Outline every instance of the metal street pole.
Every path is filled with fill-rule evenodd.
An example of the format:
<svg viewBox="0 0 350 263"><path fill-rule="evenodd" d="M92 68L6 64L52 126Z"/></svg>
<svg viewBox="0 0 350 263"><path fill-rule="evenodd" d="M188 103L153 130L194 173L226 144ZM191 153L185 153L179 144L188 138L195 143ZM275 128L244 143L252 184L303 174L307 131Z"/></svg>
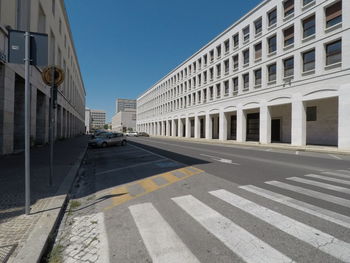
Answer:
<svg viewBox="0 0 350 263"><path fill-rule="evenodd" d="M49 113L50 115L50 163L49 182L49 186L52 186L53 176L53 165L54 145L54 135L55 115L55 106L54 90L55 86L54 82L55 76L55 71L54 66L52 66L51 73L51 89L50 96L51 96Z"/></svg>
<svg viewBox="0 0 350 263"><path fill-rule="evenodd" d="M30 96L30 81L29 77L30 61L30 32L26 31L25 34L25 91L25 211L26 215L30 215Z"/></svg>

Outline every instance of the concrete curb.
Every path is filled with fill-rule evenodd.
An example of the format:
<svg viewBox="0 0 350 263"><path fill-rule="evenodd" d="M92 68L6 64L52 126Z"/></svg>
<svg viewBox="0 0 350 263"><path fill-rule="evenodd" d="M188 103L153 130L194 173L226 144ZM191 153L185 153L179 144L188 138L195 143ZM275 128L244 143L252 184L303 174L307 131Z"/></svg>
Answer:
<svg viewBox="0 0 350 263"><path fill-rule="evenodd" d="M203 139L185 138L157 136L150 136L150 137L168 140L172 140L176 141L176 140L201 144L213 145L214 144L234 147L235 146L256 147L276 149L281 149L291 151L311 152L324 153L342 155L350 155L350 151L339 150L336 148L332 149L332 147L322 146L294 146L290 145L272 144L262 144L258 142L249 142L241 143L233 141L229 141L211 140Z"/></svg>
<svg viewBox="0 0 350 263"><path fill-rule="evenodd" d="M58 220L65 211L64 207L68 200L68 196L70 192L83 159L86 154L87 146L79 156L73 166L69 171L67 175L62 183L59 188L54 197L51 197L51 200L49 204L38 221L35 225L28 238L21 246L19 252L15 258L10 258L9 263L25 263L40 262L43 255L48 244L50 235L53 233L58 223Z"/></svg>

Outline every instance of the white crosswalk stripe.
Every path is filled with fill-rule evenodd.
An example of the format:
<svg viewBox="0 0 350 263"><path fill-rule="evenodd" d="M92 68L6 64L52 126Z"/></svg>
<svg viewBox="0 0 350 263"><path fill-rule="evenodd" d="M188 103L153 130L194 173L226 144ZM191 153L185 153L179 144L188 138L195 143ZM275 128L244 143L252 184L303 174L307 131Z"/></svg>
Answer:
<svg viewBox="0 0 350 263"><path fill-rule="evenodd" d="M170 226L151 203L144 203L128 207L131 213L146 247L154 263L176 263L181 262L198 263L199 261L181 240Z"/></svg>
<svg viewBox="0 0 350 263"><path fill-rule="evenodd" d="M308 174L304 176L308 177L324 180L337 183L348 185L350 185L350 181L348 180L344 180L331 177L324 176L315 174Z"/></svg>
<svg viewBox="0 0 350 263"><path fill-rule="evenodd" d="M189 194L188 196L175 197L171 199L183 209L206 229L220 240L235 253L247 262L291 262L291 259L279 252L263 241L259 239L217 212Z"/></svg>
<svg viewBox="0 0 350 263"><path fill-rule="evenodd" d="M275 186L284 189L302 194L302 195L306 195L314 198L326 201L339 205L347 207L350 207L350 200L323 193L305 188L297 186L292 185L285 183L277 181L269 181L264 183Z"/></svg>
<svg viewBox="0 0 350 263"><path fill-rule="evenodd" d="M296 209L334 223L347 228L350 228L350 217L316 206L302 201L300 201L290 197L264 189L251 185L243 186L239 187L240 188L266 198L285 205Z"/></svg>
<svg viewBox="0 0 350 263"><path fill-rule="evenodd" d="M323 174L336 176L339 177L346 178L350 179L350 173L349 175L342 173L338 171L339 172L322 172ZM345 172L347 172L346 170Z"/></svg>
<svg viewBox="0 0 350 263"><path fill-rule="evenodd" d="M293 236L300 240L301 240L330 255L345 262L350 262L350 244L338 239L333 236L307 225L264 207L225 190L219 190L208 192L212 195L258 218L288 234Z"/></svg>
<svg viewBox="0 0 350 263"><path fill-rule="evenodd" d="M289 180L306 184L310 185L315 186L326 189L339 192L350 194L350 189L348 188L337 186L329 184L306 179L297 177L289 177L291 178L286 178Z"/></svg>

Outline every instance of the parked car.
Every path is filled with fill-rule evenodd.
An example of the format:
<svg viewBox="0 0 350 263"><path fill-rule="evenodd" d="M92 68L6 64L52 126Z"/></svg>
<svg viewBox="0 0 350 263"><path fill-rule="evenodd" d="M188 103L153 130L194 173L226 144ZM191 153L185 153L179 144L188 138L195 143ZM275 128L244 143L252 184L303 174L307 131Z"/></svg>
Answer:
<svg viewBox="0 0 350 263"><path fill-rule="evenodd" d="M140 132L139 131L138 136L145 137L150 137L148 133L144 132Z"/></svg>
<svg viewBox="0 0 350 263"><path fill-rule="evenodd" d="M97 136L93 139L90 140L88 144L89 147L104 147L116 145L122 145L122 146L126 145L127 141L126 138L123 133L104 133L99 136Z"/></svg>
<svg viewBox="0 0 350 263"><path fill-rule="evenodd" d="M102 136L104 134L106 134L110 132L98 130L96 131L92 134L91 135L92 140L93 139L97 137Z"/></svg>
<svg viewBox="0 0 350 263"><path fill-rule="evenodd" d="M127 131L126 136L130 136L137 137L138 135L138 133L136 132L128 132Z"/></svg>

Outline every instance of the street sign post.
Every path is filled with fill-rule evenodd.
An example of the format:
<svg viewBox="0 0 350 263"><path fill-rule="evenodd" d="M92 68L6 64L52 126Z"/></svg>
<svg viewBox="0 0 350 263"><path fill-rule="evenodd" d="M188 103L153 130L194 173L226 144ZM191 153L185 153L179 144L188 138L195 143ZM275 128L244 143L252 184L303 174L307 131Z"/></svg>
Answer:
<svg viewBox="0 0 350 263"><path fill-rule="evenodd" d="M10 30L8 38L8 63L23 64L25 65L25 212L28 216L30 212L30 83L29 76L30 65L41 66L47 66L48 44L48 36L45 34L41 34L14 30Z"/></svg>
<svg viewBox="0 0 350 263"><path fill-rule="evenodd" d="M64 80L64 74L63 70L56 66L51 66L46 68L45 68L42 73L42 78L45 84L49 86L51 86L51 97L49 111L49 120L50 125L49 129L50 135L49 134L50 142L50 166L49 183L50 187L52 185L53 171L53 158L54 154L53 147L54 141L55 119L55 111L57 107L57 97L58 87Z"/></svg>

